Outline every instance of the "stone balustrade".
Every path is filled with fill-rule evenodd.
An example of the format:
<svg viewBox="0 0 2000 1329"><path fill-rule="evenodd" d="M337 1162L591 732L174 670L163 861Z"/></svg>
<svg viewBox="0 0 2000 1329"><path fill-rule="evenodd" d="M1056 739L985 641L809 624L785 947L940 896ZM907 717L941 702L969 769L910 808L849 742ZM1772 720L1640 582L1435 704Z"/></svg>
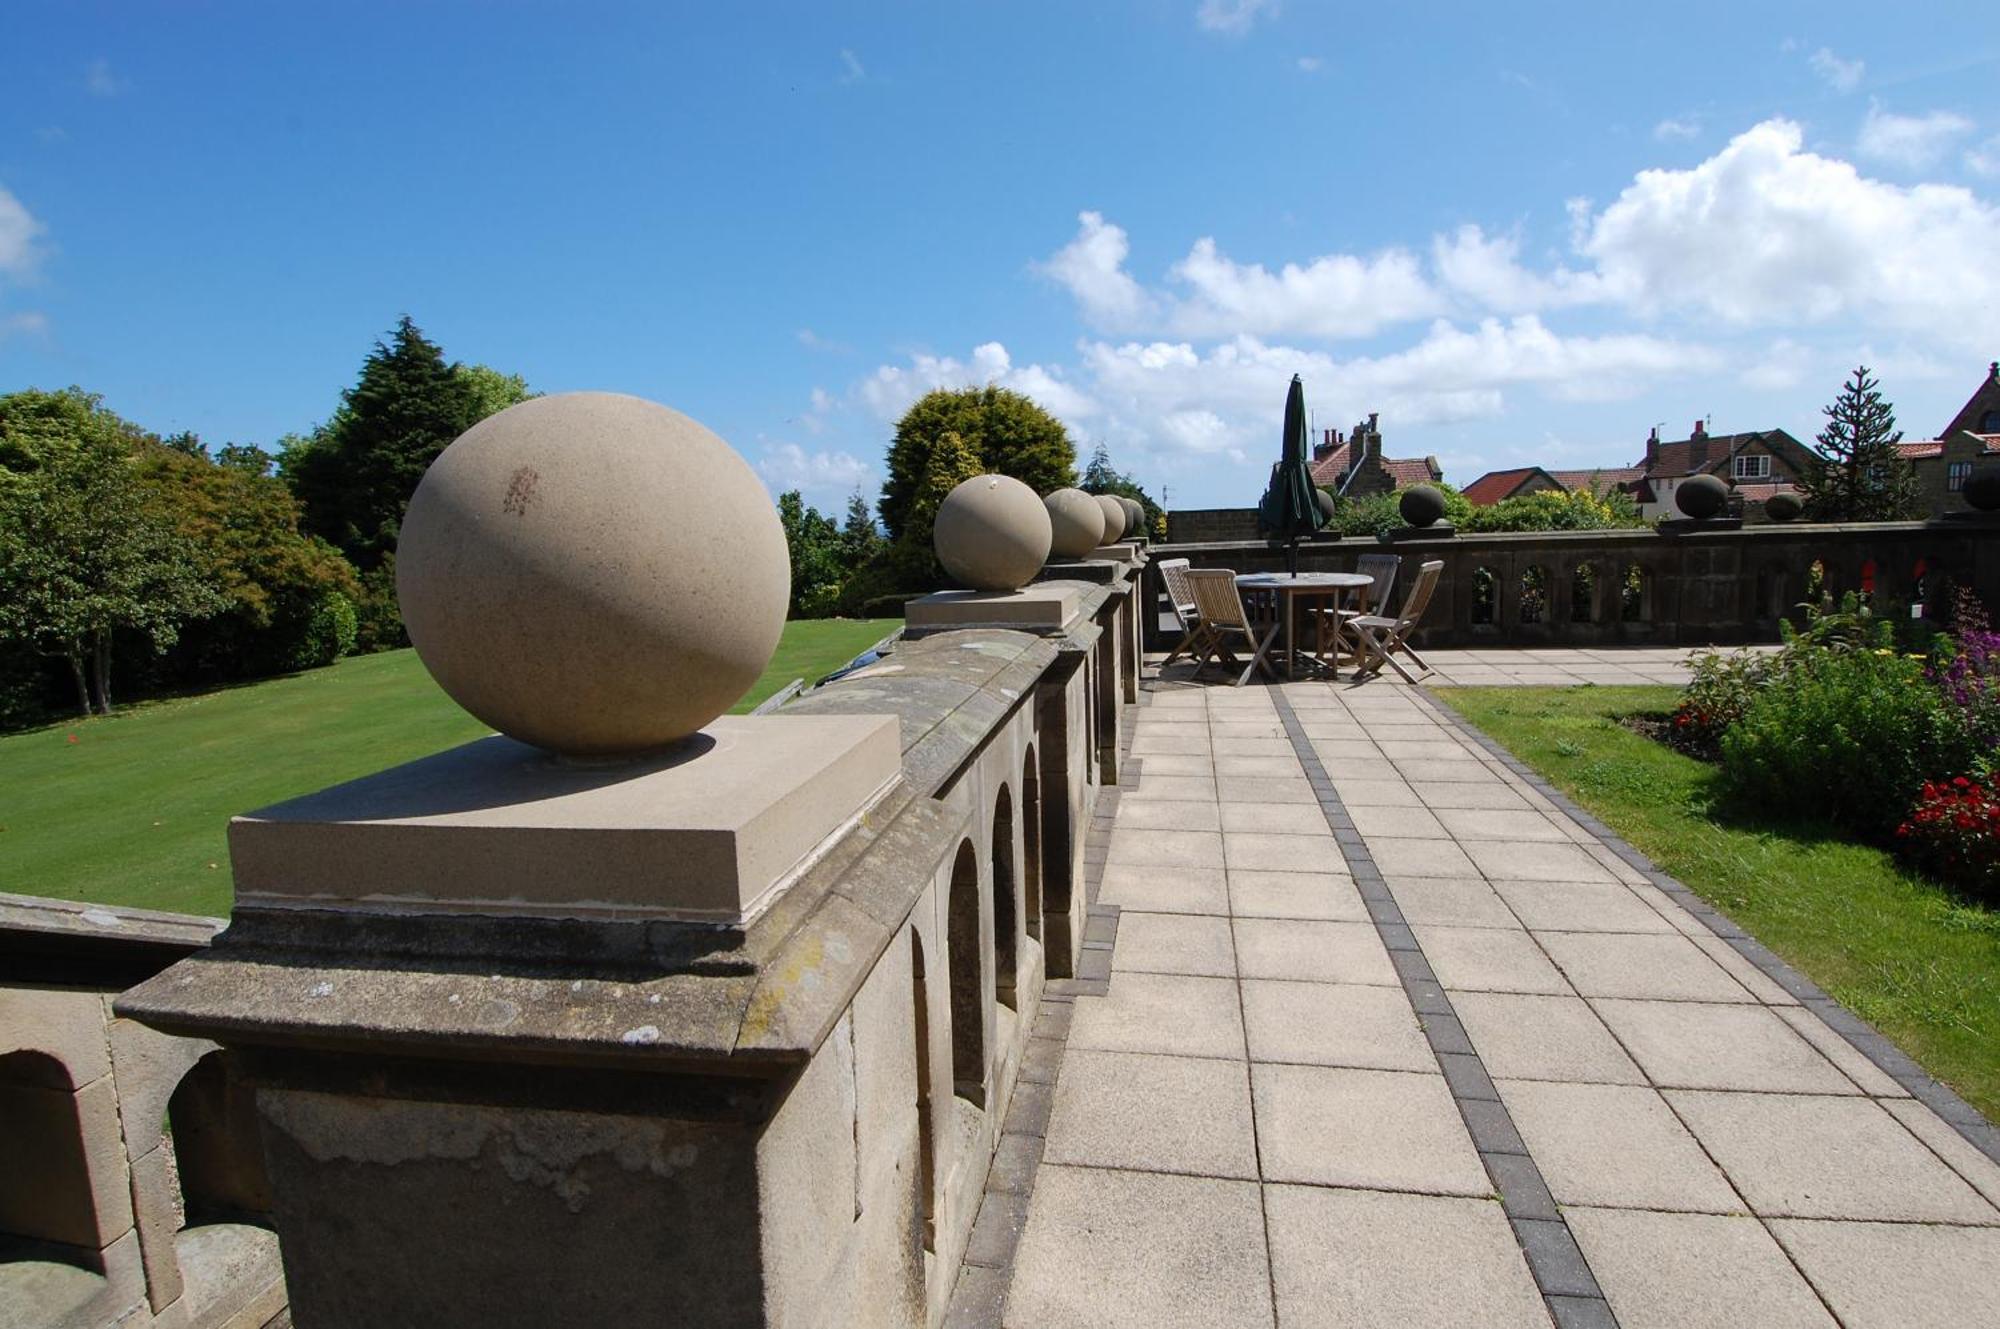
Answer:
<svg viewBox="0 0 2000 1329"><path fill-rule="evenodd" d="M620 911L486 913L453 897L442 913L369 892L395 842L292 827L273 811L236 825L238 901L225 931L212 921L0 896L0 1100L9 1129L0 1133L0 1301L32 1295L63 1308L28 1323L260 1326L287 1313L299 1326L696 1323L714 1326L933 1326L942 1322L1046 981L1075 974L1083 950L1084 836L1100 788L1117 780L1120 713L1136 694L1141 551L1056 567L1034 590L1069 607L1061 622L1019 627L931 627L783 708L780 717L894 717L899 773L756 913L732 924ZM282 854L309 844L333 858L286 873ZM427 812L461 815L441 789Z"/></svg>
<svg viewBox="0 0 2000 1329"><path fill-rule="evenodd" d="M1794 618L1814 585L1834 594L1867 589L1879 612L1943 617L1951 584L1969 585L1991 605L2000 605L2000 523L1945 520L1928 522L1847 524L1685 525L1680 529L1477 534L1379 541L1372 539L1308 540L1299 544L1299 571L1348 571L1362 553L1393 552L1405 559L1396 602L1421 562L1437 558L1446 564L1417 642L1420 646L1687 646L1776 641L1781 619ZM1247 573L1284 570L1284 550L1260 540L1156 545L1153 559L1187 558L1194 567L1224 567ZM1143 625L1147 650L1166 650L1177 635L1177 626L1153 610L1163 590L1156 570L1148 570Z"/></svg>

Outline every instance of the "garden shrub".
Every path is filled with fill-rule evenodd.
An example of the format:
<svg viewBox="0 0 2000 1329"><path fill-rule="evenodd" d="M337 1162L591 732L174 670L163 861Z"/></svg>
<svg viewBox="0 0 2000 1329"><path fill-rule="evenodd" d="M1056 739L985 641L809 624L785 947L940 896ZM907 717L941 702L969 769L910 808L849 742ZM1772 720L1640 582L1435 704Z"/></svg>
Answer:
<svg viewBox="0 0 2000 1329"><path fill-rule="evenodd" d="M1907 818L1897 828L1896 834L1904 853L1918 865L1944 881L1992 897L2000 898L2000 787L1961 776L1947 782L1925 782Z"/></svg>
<svg viewBox="0 0 2000 1329"><path fill-rule="evenodd" d="M1741 717L1723 731L1719 742L1726 779L1740 796L1762 808L1803 810L1870 835L1886 834L1896 826L1927 779L1946 778L1971 770L1978 757L1961 723L1926 677L1923 663L1886 646L1854 648L1795 646L1788 647L1769 682L1757 693Z"/></svg>
<svg viewBox="0 0 2000 1329"><path fill-rule="evenodd" d="M1744 651L1726 654L1713 650L1700 653L1690 660L1691 677L1671 717L1667 738L1672 747L1703 760L1714 761L1719 757L1721 734L1740 720L1773 673L1773 660L1766 654Z"/></svg>

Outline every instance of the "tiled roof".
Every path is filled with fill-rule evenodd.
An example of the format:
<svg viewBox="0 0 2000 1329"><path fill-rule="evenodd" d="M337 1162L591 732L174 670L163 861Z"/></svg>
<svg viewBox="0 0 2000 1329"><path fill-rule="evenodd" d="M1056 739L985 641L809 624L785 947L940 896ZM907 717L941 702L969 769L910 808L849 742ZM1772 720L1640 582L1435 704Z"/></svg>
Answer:
<svg viewBox="0 0 2000 1329"><path fill-rule="evenodd" d="M1902 441L1896 445L1898 453L1905 459L1914 459L1940 456L1943 445L1941 440Z"/></svg>
<svg viewBox="0 0 2000 1329"><path fill-rule="evenodd" d="M1324 486L1337 484L1346 467L1346 460L1350 451L1350 444L1343 443L1319 460L1314 462L1311 468L1313 479L1316 485Z"/></svg>
<svg viewBox="0 0 2000 1329"><path fill-rule="evenodd" d="M1463 489L1461 494L1475 506L1491 506L1512 495L1527 479L1541 472L1541 468L1532 466L1485 473Z"/></svg>
<svg viewBox="0 0 2000 1329"><path fill-rule="evenodd" d="M1679 477L1712 470L1724 462L1739 445L1761 437L1758 433L1706 435L1706 451L1700 466L1694 464L1694 439L1659 442L1657 458L1649 468L1642 458L1636 467L1649 475L1657 477Z"/></svg>
<svg viewBox="0 0 2000 1329"><path fill-rule="evenodd" d="M1587 489L1597 497L1602 497L1611 490L1643 478L1645 472L1639 467L1609 467L1584 470L1559 470L1548 473L1565 489L1574 492Z"/></svg>
<svg viewBox="0 0 2000 1329"><path fill-rule="evenodd" d="M1398 488L1437 480L1440 474L1433 470L1430 458L1413 459L1381 458L1381 464ZM1320 486L1337 486L1346 470L1351 444L1344 442L1310 467L1314 483Z"/></svg>
<svg viewBox="0 0 2000 1329"><path fill-rule="evenodd" d="M1734 486L1734 493L1746 501L1764 502L1778 493L1800 493L1794 485L1780 483L1739 483Z"/></svg>

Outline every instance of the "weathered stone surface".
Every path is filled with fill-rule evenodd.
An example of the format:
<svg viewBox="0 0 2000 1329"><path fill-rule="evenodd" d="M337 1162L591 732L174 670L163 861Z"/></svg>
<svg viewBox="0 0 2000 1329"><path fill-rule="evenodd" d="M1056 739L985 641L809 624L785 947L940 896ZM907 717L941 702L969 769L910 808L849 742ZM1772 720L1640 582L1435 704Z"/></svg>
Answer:
<svg viewBox="0 0 2000 1329"><path fill-rule="evenodd" d="M1962 1329L1966 1326L2000 1323L2000 1229L1852 1222L1811 1222L1780 1220L1771 1223L1777 1236L1850 1329Z"/></svg>
<svg viewBox="0 0 2000 1329"><path fill-rule="evenodd" d="M1622 1329L1737 1329L1748 1324L1764 1329L1833 1329L1834 1321L1761 1223L1752 1217L1661 1213L1636 1210L1570 1208L1566 1217Z"/></svg>
<svg viewBox="0 0 2000 1329"><path fill-rule="evenodd" d="M1655 1091L1648 1087L1500 1080L1497 1085L1513 1119L1559 1203L1652 1208L1724 1213L1741 1209L1736 1194Z"/></svg>
<svg viewBox="0 0 2000 1329"><path fill-rule="evenodd" d="M570 392L522 402L480 422L438 456L418 486L401 526L397 563L398 599L414 646L443 689L477 717L524 742L570 754L613 755L655 751L702 728L733 705L762 673L782 633L789 593L789 560L778 516L754 470L718 436L682 414L632 396Z"/></svg>
<svg viewBox="0 0 2000 1329"><path fill-rule="evenodd" d="M913 633L995 627L1050 634L1073 625L1083 601L1074 583L1052 581L1003 590L950 590L935 592L904 604L905 621Z"/></svg>
<svg viewBox="0 0 2000 1329"><path fill-rule="evenodd" d="M0 986L0 1052L31 1051L43 1053L61 1064L64 1074L59 1081L52 1069L46 1081L51 1087L86 1084L110 1072L110 1061L103 1006L98 992L83 990L59 990L11 985Z"/></svg>
<svg viewBox="0 0 2000 1329"><path fill-rule="evenodd" d="M1095 499L1104 516L1103 531L1100 542L1104 546L1114 545L1122 539L1127 529L1129 514L1116 497L1111 495L1096 495Z"/></svg>
<svg viewBox="0 0 2000 1329"><path fill-rule="evenodd" d="M116 1075L121 1122L129 1153L135 1156L151 1151L159 1141L171 1097L187 1070L218 1045L206 1040L175 1038L158 1032L130 1019L114 1019L109 1026L109 1038Z"/></svg>
<svg viewBox="0 0 2000 1329"><path fill-rule="evenodd" d="M1486 1196L1492 1188L1442 1076L1432 1074L1255 1063L1252 1072L1263 1172L1268 1181Z"/></svg>
<svg viewBox="0 0 2000 1329"><path fill-rule="evenodd" d="M774 890L893 782L900 770L897 728L891 718L788 714L717 719L682 751L615 766L591 767L563 763L504 737L489 738L233 820L229 836L239 901L296 905L417 908L492 914L667 918L740 924L767 906Z"/></svg>
<svg viewBox="0 0 2000 1329"><path fill-rule="evenodd" d="M1210 1059L1077 1050L1065 1057L1048 1130L1046 1160L1051 1163L1252 1179L1258 1175L1248 1077L1241 1063Z"/></svg>
<svg viewBox="0 0 2000 1329"><path fill-rule="evenodd" d="M157 1312L181 1296L184 1281L174 1247L180 1216L176 1198L177 1179L169 1162L170 1148L157 1147L132 1162L130 1175L136 1226L150 1307Z"/></svg>
<svg viewBox="0 0 2000 1329"><path fill-rule="evenodd" d="M1074 488L1055 490L1044 499L1052 527L1051 549L1055 556L1068 559L1087 558L1104 542L1105 515L1094 497Z"/></svg>

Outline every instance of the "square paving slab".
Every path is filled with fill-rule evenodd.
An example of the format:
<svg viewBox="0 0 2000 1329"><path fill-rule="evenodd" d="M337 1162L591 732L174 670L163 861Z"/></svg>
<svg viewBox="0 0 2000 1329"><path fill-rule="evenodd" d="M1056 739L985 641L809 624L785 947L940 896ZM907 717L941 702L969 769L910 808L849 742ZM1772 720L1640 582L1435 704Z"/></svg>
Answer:
<svg viewBox="0 0 2000 1329"><path fill-rule="evenodd" d="M1526 932L1500 929L1423 926L1412 929L1440 982L1449 989L1569 994L1570 988Z"/></svg>
<svg viewBox="0 0 2000 1329"><path fill-rule="evenodd" d="M1398 986L1400 981L1372 923L1306 921L1239 918L1234 920L1239 974L1246 978L1286 979L1327 983L1359 983Z"/></svg>
<svg viewBox="0 0 2000 1329"><path fill-rule="evenodd" d="M1241 1062L1074 1050L1065 1057L1055 1091L1045 1157L1049 1162L1250 1179L1258 1177L1248 1073Z"/></svg>
<svg viewBox="0 0 2000 1329"><path fill-rule="evenodd" d="M1140 971L1156 973L1235 977L1236 969L1229 920L1217 916L1175 913L1150 913L1124 909L1120 916L1112 958L1114 971Z"/></svg>
<svg viewBox="0 0 2000 1329"><path fill-rule="evenodd" d="M1859 1093L1851 1081L1769 1009L1749 1005L1595 999L1592 1005L1657 1086L1776 1092L1839 1094Z"/></svg>
<svg viewBox="0 0 2000 1329"><path fill-rule="evenodd" d="M1265 1178L1270 1181L1484 1196L1492 1187L1442 1075L1255 1063L1252 1070L1258 1137Z"/></svg>
<svg viewBox="0 0 2000 1329"><path fill-rule="evenodd" d="M2000 1324L2000 1230L1859 1222L1817 1222L1778 1220L1771 1227L1849 1329L1985 1329Z"/></svg>
<svg viewBox="0 0 2000 1329"><path fill-rule="evenodd" d="M1228 889L1232 911L1239 917L1282 918L1366 922L1369 916L1352 878L1330 872L1276 872L1231 870L1228 874Z"/></svg>
<svg viewBox="0 0 2000 1329"><path fill-rule="evenodd" d="M1916 1222L2000 1224L2000 1214L1878 1104L1867 1099L1668 1090L1667 1097L1759 1214L1770 1216L1899 1220Z"/></svg>
<svg viewBox="0 0 2000 1329"><path fill-rule="evenodd" d="M1188 913L1227 914L1229 910L1228 888L1222 868L1184 868L1171 870L1112 864L1105 867L1100 886L1099 903L1127 909Z"/></svg>
<svg viewBox="0 0 2000 1329"><path fill-rule="evenodd" d="M1069 1048L1238 1059L1245 1056L1239 1001L1235 982L1229 979L1133 973L1114 974L1107 997L1081 996L1076 999L1069 1040Z"/></svg>
<svg viewBox="0 0 2000 1329"><path fill-rule="evenodd" d="M1388 886L1407 923L1519 930L1521 925L1503 899L1484 880L1477 877L1415 877L1398 875L1387 877Z"/></svg>
<svg viewBox="0 0 2000 1329"><path fill-rule="evenodd" d="M1750 1217L1571 1207L1564 1215L1623 1329L1836 1329L1836 1323L1760 1221Z"/></svg>
<svg viewBox="0 0 2000 1329"><path fill-rule="evenodd" d="M1436 1073L1438 1066L1406 996L1396 987L1245 979L1241 987L1250 1057L1254 1060Z"/></svg>
<svg viewBox="0 0 2000 1329"><path fill-rule="evenodd" d="M1454 1007L1492 1077L1596 1083L1644 1084L1644 1077L1584 1000L1571 996L1464 991L1453 996Z"/></svg>
<svg viewBox="0 0 2000 1329"><path fill-rule="evenodd" d="M1311 871L1345 870L1345 861L1323 819L1321 829L1317 834L1277 834L1265 832L1224 832L1223 840L1225 863L1230 870Z"/></svg>
<svg viewBox="0 0 2000 1329"><path fill-rule="evenodd" d="M1046 1165L1038 1176L1003 1317L1007 1329L1272 1329L1274 1324L1260 1188L1252 1182Z"/></svg>
<svg viewBox="0 0 2000 1329"><path fill-rule="evenodd" d="M1655 1091L1642 1087L1499 1080L1500 1093L1558 1203L1723 1213L1741 1211L1742 1202Z"/></svg>
<svg viewBox="0 0 2000 1329"><path fill-rule="evenodd" d="M1623 884L1610 880L1579 882L1496 880L1494 888L1504 896L1525 925L1536 930L1611 932L1674 933L1673 926Z"/></svg>
<svg viewBox="0 0 2000 1329"><path fill-rule="evenodd" d="M1273 1185L1266 1193L1273 1277L1281 1322L1288 1329L1547 1329L1549 1318L1500 1205L1490 1200Z"/></svg>
<svg viewBox="0 0 2000 1329"><path fill-rule="evenodd" d="M1677 935L1641 935L1548 932L1538 938L1580 994L1587 996L1699 1001L1750 1002L1755 999L1688 938Z"/></svg>

